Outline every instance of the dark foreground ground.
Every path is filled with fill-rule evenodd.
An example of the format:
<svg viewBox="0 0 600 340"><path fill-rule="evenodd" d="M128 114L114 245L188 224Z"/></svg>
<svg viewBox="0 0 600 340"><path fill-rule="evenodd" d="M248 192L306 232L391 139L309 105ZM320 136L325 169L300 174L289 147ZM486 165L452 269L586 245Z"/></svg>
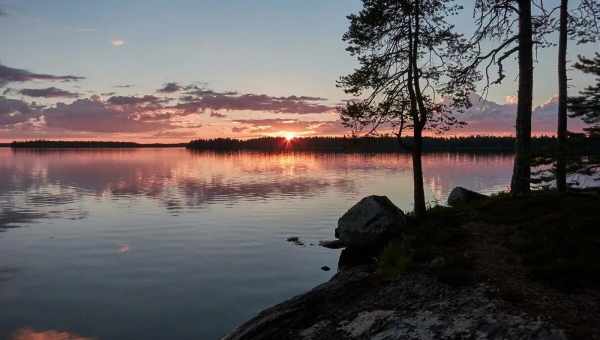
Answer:
<svg viewBox="0 0 600 340"><path fill-rule="evenodd" d="M600 339L600 192L590 190L562 195L551 192L537 193L527 198L513 198L507 195L500 195L472 205L453 208L438 207L431 209L427 221L407 229L401 239L391 241L375 258L356 261L363 264L352 267L346 264L330 281L306 293L266 310L231 333L226 339Z"/></svg>

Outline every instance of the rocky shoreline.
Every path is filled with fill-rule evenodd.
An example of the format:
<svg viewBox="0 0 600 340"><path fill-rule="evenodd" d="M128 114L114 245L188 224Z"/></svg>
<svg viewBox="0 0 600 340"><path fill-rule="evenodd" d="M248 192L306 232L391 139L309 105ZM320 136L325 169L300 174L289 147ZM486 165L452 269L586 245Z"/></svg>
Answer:
<svg viewBox="0 0 600 340"><path fill-rule="evenodd" d="M337 240L325 242L321 245L336 248L344 246L336 274L328 281L303 294L265 310L227 335L223 340L301 339L307 340L356 339L544 339L553 340L572 338L599 339L598 321L600 296L595 289L564 293L529 279L518 255L506 247L510 227L483 223L476 218L474 210L457 210L462 217L459 227L450 230L450 218L456 211L437 219L435 223L447 225L451 234L460 234L461 238L440 251L429 254L425 261L418 262L419 255L411 256L410 270L401 265L401 275L386 275L383 267L389 239L400 240L403 247L407 240L416 238L411 232L413 221L385 197L370 196L363 199L342 216L335 231ZM489 198L463 188L455 188L449 198L450 205L458 207L476 204ZM457 256L469 259L465 269L456 270ZM469 280L455 279L467 271ZM439 238L434 234L428 235L425 230L426 237ZM449 267L452 279L447 281ZM442 243L434 243L432 248L439 247ZM484 207L493 211L494 205Z"/></svg>
<svg viewBox="0 0 600 340"><path fill-rule="evenodd" d="M336 274L331 280L305 293L264 311L241 326L223 339L227 340L300 339L306 340L335 339L481 339L566 339L565 334L548 320L525 313L499 298L494 288L481 284L467 287L457 288L442 283L430 276L422 274L408 274L396 280L381 282L367 265Z"/></svg>

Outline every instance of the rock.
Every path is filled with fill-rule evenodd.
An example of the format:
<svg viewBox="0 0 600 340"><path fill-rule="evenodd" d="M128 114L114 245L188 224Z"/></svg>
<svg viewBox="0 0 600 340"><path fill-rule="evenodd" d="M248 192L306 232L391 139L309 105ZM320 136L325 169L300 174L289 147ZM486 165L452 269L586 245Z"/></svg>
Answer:
<svg viewBox="0 0 600 340"><path fill-rule="evenodd" d="M322 265L321 270L325 271L329 271L330 269L331 268L327 266L323 266Z"/></svg>
<svg viewBox="0 0 600 340"><path fill-rule="evenodd" d="M391 237L398 236L403 228L407 223L406 215L385 196L369 196L364 198L347 211L338 221L338 226L335 230L335 236L348 247L365 248L374 247L379 245Z"/></svg>
<svg viewBox="0 0 600 340"><path fill-rule="evenodd" d="M319 245L326 248L333 249L339 249L344 248L347 246L340 240L321 240L323 241L319 241Z"/></svg>
<svg viewBox="0 0 600 340"><path fill-rule="evenodd" d="M488 196L472 191L462 187L455 187L451 192L448 198L448 205L453 206L461 205L483 200L484 199L488 198Z"/></svg>
<svg viewBox="0 0 600 340"><path fill-rule="evenodd" d="M313 325L323 320L316 320L315 317L327 313L336 311L337 309L344 310L341 306L348 303L354 297L361 292L370 291L372 287L369 283L370 272L361 266L355 269L334 275L329 281L316 287L309 291L280 304L269 308L261 312L257 316L241 325L229 334L222 338L222 340L260 340L283 339L301 339L297 331L309 325ZM328 331L336 327L325 327L321 325L309 330L305 329L301 331L304 335L310 335L310 339L323 339L320 335L324 330ZM305 326L300 329L299 325Z"/></svg>
<svg viewBox="0 0 600 340"><path fill-rule="evenodd" d="M349 334L351 338L356 338L368 335L368 332L372 329L374 325L383 323L389 319L394 314L394 310L374 310L376 311L364 312L360 313L354 320L350 321L342 322L338 329Z"/></svg>
<svg viewBox="0 0 600 340"><path fill-rule="evenodd" d="M433 259L430 263L430 267L433 268L440 268L445 266L446 262L445 258L440 256Z"/></svg>
<svg viewBox="0 0 600 340"><path fill-rule="evenodd" d="M295 245L300 246L305 246L304 242L303 242L298 238L300 237L289 237L285 240L288 242L294 243Z"/></svg>
<svg viewBox="0 0 600 340"><path fill-rule="evenodd" d="M359 267L352 270L338 273L329 281L305 293L264 311L226 336L224 340L260 340L283 339L320 340L340 339L355 340L371 339L376 340L402 339L407 340L440 339L518 339L543 340L567 340L565 334L550 320L535 314L530 314L500 300L493 287L481 284L459 288L448 286L427 275L411 273L403 275L402 279L389 281L373 280L372 272Z"/></svg>
<svg viewBox="0 0 600 340"><path fill-rule="evenodd" d="M314 324L310 327L305 329L298 333L303 340L312 340L317 339L319 332L320 332L324 329L328 328L330 326L331 322L327 320L323 320L325 321L321 321Z"/></svg>
<svg viewBox="0 0 600 340"><path fill-rule="evenodd" d="M346 248L341 251L340 256L338 262L338 271L346 271L354 268L360 266L374 266L376 263L376 254L366 252L362 249L352 248Z"/></svg>

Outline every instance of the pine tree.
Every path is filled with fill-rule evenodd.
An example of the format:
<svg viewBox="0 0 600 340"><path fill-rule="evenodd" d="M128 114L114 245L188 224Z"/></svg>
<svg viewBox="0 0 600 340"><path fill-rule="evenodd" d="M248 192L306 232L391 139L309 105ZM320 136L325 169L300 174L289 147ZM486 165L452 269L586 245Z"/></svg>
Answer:
<svg viewBox="0 0 600 340"><path fill-rule="evenodd" d="M476 63L471 60L475 55L469 42L461 34L454 32L454 27L447 22L447 17L457 14L462 8L451 0L364 0L361 12L349 16L350 26L343 39L348 43L347 51L358 59L360 65L352 74L342 77L338 84L348 93L358 97L340 110L342 122L356 133L360 131L369 135L381 130L392 130L400 142L403 131L411 130L413 141L411 146L414 184L414 210L417 218L423 217L426 211L423 183L423 173L421 160L424 129L431 129L441 133L460 122L451 114L469 106L469 93L474 90L474 82L479 79L479 73L475 71Z"/></svg>

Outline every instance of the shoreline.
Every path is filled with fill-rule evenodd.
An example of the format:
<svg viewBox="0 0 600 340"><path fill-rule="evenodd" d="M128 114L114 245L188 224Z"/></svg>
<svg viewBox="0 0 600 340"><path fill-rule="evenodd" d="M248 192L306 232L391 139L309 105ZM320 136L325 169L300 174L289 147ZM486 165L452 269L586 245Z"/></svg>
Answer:
<svg viewBox="0 0 600 340"><path fill-rule="evenodd" d="M600 213L588 209L600 202L600 190L590 189L570 193L563 196L547 191L534 194L532 198L512 198L501 194L481 202L453 208L433 208L431 223L444 224L445 231L428 226L419 226L422 230L413 235L408 230L405 237L429 239L439 239L442 234L450 234L450 240L435 241L425 244L415 243L410 252L416 254L425 250L432 253L425 256L411 256L409 265L400 267L391 258L406 255L406 249L393 249L391 240L374 263L350 266L340 263L336 274L328 281L304 293L262 311L225 336L223 340L299 339L308 340L355 339L449 339L478 337L494 339L516 338L539 339L600 339L600 268L591 257L577 258L581 265L571 262L565 265L552 252L535 252L546 241L544 237L533 237L540 227L559 242L565 232L573 233L565 223L585 228L600 222ZM598 231L590 235L579 230L579 234L569 235L571 244L587 251L600 252L593 245L600 240ZM525 216L510 215L525 208L529 209ZM531 260L540 257L544 259L538 263ZM564 210L556 211L556 206L564 206Z"/></svg>
<svg viewBox="0 0 600 340"><path fill-rule="evenodd" d="M144 143L115 141L74 141L48 140L18 141L0 144L3 147L9 147L15 150L24 149L77 149L110 148L164 148L183 147L192 151L230 152L241 151L253 151L269 153L278 152L311 152L344 153L410 153L412 139L407 137L400 139L389 137L362 137L358 138L338 137L297 137L290 139L279 137L263 137L244 140L225 138L221 138L205 140L196 140L180 143ZM514 154L514 137L486 136L471 136L446 138L424 137L422 151L428 153L452 152L457 153L495 153ZM600 139L590 139L583 137L574 138L574 143L578 143L578 152L582 155L600 153ZM542 153L553 152L556 146L556 138L546 136L540 136L532 138L532 151Z"/></svg>

